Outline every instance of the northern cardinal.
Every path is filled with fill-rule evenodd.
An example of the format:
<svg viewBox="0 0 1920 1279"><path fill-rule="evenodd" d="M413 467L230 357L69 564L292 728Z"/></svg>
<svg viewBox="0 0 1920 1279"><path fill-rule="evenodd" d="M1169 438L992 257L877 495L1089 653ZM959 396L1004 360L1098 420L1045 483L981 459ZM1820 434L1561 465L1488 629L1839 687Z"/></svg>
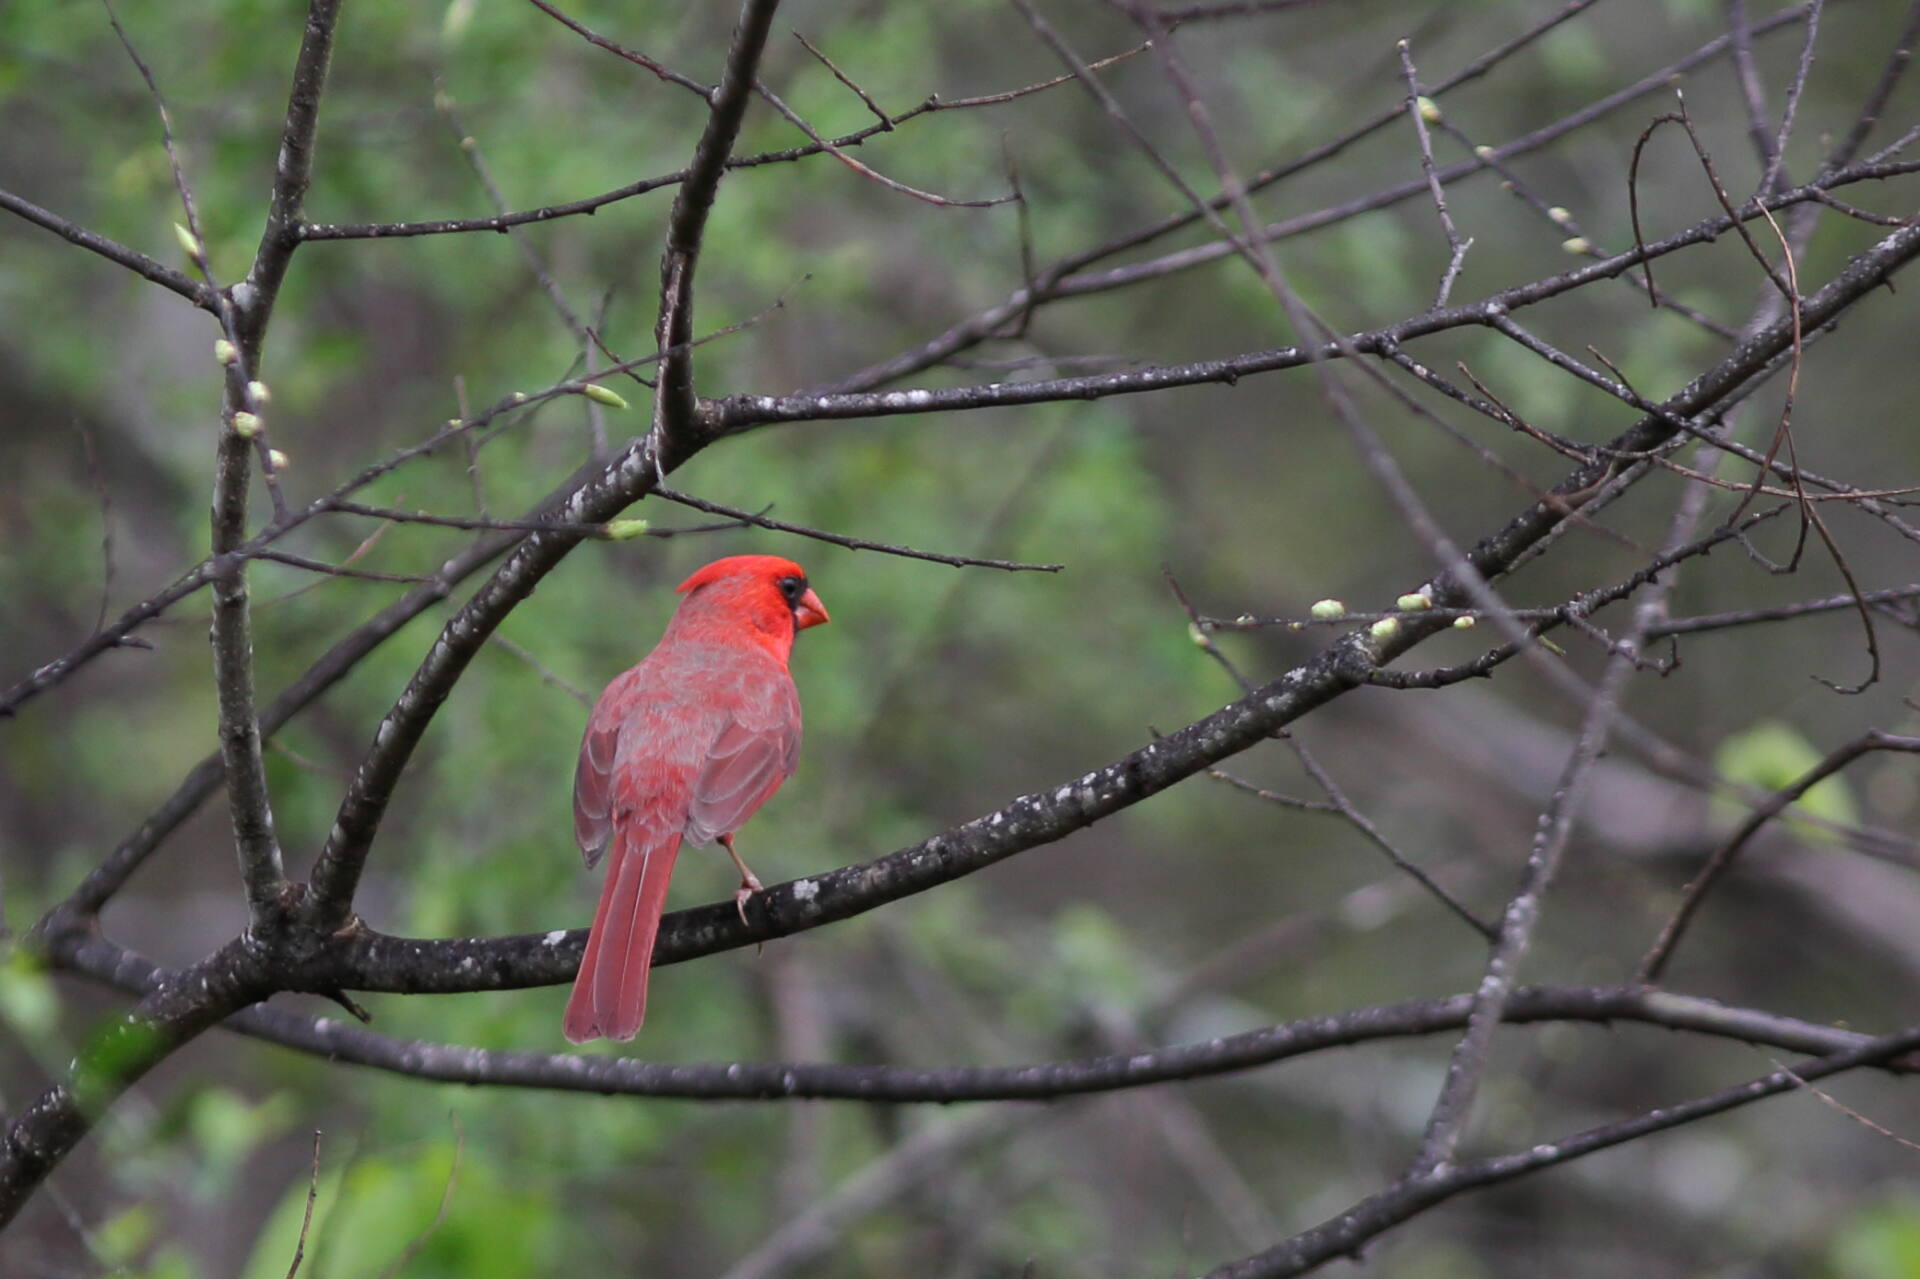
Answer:
<svg viewBox="0 0 1920 1279"><path fill-rule="evenodd" d="M798 630L828 622L829 615L797 563L770 555L725 557L697 571L677 588L684 597L660 642L646 658L607 685L589 718L573 788L575 835L589 869L611 850L603 889L562 1027L568 1040L630 1039L642 1024L652 952L673 865L683 840L702 846L718 838L743 876L735 903L740 910L760 884L734 850L733 835L794 771L801 738L801 706L787 664Z"/></svg>

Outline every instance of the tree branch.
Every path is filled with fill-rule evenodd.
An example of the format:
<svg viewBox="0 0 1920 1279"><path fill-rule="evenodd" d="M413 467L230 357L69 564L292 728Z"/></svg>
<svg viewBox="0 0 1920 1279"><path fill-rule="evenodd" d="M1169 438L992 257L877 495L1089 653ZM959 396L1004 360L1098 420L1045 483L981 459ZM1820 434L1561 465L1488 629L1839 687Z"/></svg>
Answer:
<svg viewBox="0 0 1920 1279"><path fill-rule="evenodd" d="M1820 783L1862 756L1879 751L1920 752L1920 738L1898 736L1878 730L1872 730L1834 750L1810 770L1756 807L1739 827L1714 851L1697 875L1686 886L1681 901L1640 964L1636 976L1639 982L1650 985L1660 981L1684 932L1715 882L1728 868L1754 835Z"/></svg>
<svg viewBox="0 0 1920 1279"><path fill-rule="evenodd" d="M1338 1048L1444 1032L1464 1026L1473 1003L1470 994L1354 1009L1202 1041L1066 1061L1005 1066L927 1067L804 1062L668 1063L633 1058L501 1051L392 1037L349 1023L263 1006L236 1013L224 1028L297 1051L426 1081L708 1101L767 1100L840 1100L884 1104L946 1104L971 1101L1047 1101L1236 1073ZM1634 1023L1805 1053L1829 1054L1857 1050L1876 1041L1863 1033L1692 996L1623 985L1518 988L1503 1014L1509 1026L1549 1022ZM122 991L142 994L177 976L95 934L75 931L48 943L50 960ZM1888 1068L1905 1073L1920 1065L1899 1061Z"/></svg>
<svg viewBox="0 0 1920 1279"><path fill-rule="evenodd" d="M213 309L213 290L207 285L136 250L93 232L22 197L0 189L0 208L132 271L146 279L171 291L204 309Z"/></svg>
<svg viewBox="0 0 1920 1279"><path fill-rule="evenodd" d="M1413 339L1464 326L1492 326L1499 316L1623 273L1645 261L1717 238L1735 224L1733 218L1712 217L1672 236L1554 276L1497 292L1480 301L1431 311L1376 329L1347 335L1338 341L1255 352L1219 359L1077 377L925 389L804 393L782 396L735 395L705 404L712 433L725 436L769 424L974 410L1063 401L1087 400L1206 384L1235 385L1242 377L1294 368L1343 356L1343 346L1364 354L1382 355ZM1761 201L1750 201L1738 209L1740 222L1762 217L1765 211L1814 200L1819 183ZM1920 169L1920 161L1863 167L1842 171L1847 180L1871 180ZM1809 332L1820 324L1809 316L1806 326ZM1838 184L1843 175L1818 181Z"/></svg>
<svg viewBox="0 0 1920 1279"><path fill-rule="evenodd" d="M227 1016L265 996L269 989L258 965L260 953L254 942L244 936L182 973L165 975L137 1005L100 1037L75 1061L69 1082L50 1087L11 1122L0 1139L0 1230L7 1225L46 1176L86 1135L99 1115L132 1084L177 1048Z"/></svg>
<svg viewBox="0 0 1920 1279"><path fill-rule="evenodd" d="M663 470L671 469L701 446L692 368L693 282L708 218L754 87L757 69L778 0L744 0L725 70L711 98L710 115L671 210L661 268L660 314L655 336L660 358L653 425L655 459Z"/></svg>
<svg viewBox="0 0 1920 1279"><path fill-rule="evenodd" d="M1625 1120L1592 1128L1555 1142L1537 1144L1523 1152L1452 1165L1426 1177L1406 1177L1333 1218L1262 1253L1211 1271L1206 1279L1276 1279L1303 1274L1340 1257L1353 1256L1366 1243L1396 1225L1464 1191L1496 1185L1603 1150L1719 1114L1799 1087L1802 1082L1888 1061L1920 1046L1920 1030L1909 1029L1820 1057L1804 1065L1766 1075L1754 1081Z"/></svg>

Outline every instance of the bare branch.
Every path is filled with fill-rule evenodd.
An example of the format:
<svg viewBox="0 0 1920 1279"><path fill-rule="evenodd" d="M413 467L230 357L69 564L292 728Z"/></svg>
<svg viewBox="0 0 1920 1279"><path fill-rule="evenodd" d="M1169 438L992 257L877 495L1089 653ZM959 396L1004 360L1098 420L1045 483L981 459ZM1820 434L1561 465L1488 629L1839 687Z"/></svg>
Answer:
<svg viewBox="0 0 1920 1279"><path fill-rule="evenodd" d="M664 82L689 90L704 101L711 103L718 90L675 72L640 51L629 48L598 34L545 0L529 0L536 7L592 44L647 70Z"/></svg>
<svg viewBox="0 0 1920 1279"><path fill-rule="evenodd" d="M295 1279L304 1258L318 1193L321 1161L320 1157L322 1132L316 1129L314 1135L312 1163L308 1192L301 1227L286 1279Z"/></svg>
<svg viewBox="0 0 1920 1279"><path fill-rule="evenodd" d="M1006 571L1059 572L1067 566L1059 563L1035 563L945 555L893 544L872 541L770 519L762 512L754 512L717 503L656 485L652 496L707 513L726 516L732 521L787 533L855 550L867 550L958 567L987 567Z"/></svg>
<svg viewBox="0 0 1920 1279"><path fill-rule="evenodd" d="M207 285L146 255L83 227L11 192L0 190L0 208L136 273L205 309L212 309L213 290Z"/></svg>
<svg viewBox="0 0 1920 1279"><path fill-rule="evenodd" d="M689 345L693 339L693 282L708 218L756 81L756 72L778 0L745 0L720 84L712 94L710 115L669 214L666 245L662 258L660 313L655 342L661 355L654 409L652 451L657 470L670 470L699 446L694 437L700 426Z"/></svg>
<svg viewBox="0 0 1920 1279"><path fill-rule="evenodd" d="M1206 1279L1275 1279L1302 1274L1355 1251L1393 1226L1464 1191L1493 1186L1609 1148L1698 1121L1794 1089L1805 1081L1881 1063L1920 1046L1920 1030L1908 1030L1875 1039L1853 1049L1831 1053L1791 1071L1783 1070L1737 1086L1625 1120L1592 1128L1557 1141L1536 1144L1524 1152L1451 1165L1423 1178L1405 1178L1341 1214L1254 1257L1215 1269Z"/></svg>
<svg viewBox="0 0 1920 1279"><path fill-rule="evenodd" d="M1667 238L1552 277L1500 291L1479 302L1430 311L1378 329L1346 335L1340 341L1282 348L1178 365L1154 366L1097 375L958 387L866 392L812 392L786 396L734 395L707 404L716 433L731 434L773 423L846 419L971 410L1137 394L1183 386L1236 383L1243 377L1295 368L1341 357L1343 346L1365 354L1382 354L1416 338L1464 326L1490 325L1497 316L1559 296L1597 280L1616 276L1646 261L1720 236L1733 224L1723 214ZM1739 207L1741 221L1759 217L1763 211L1812 200L1820 185ZM1810 333L1833 318L1837 310L1816 316L1809 307L1804 328ZM1894 169L1846 171L1857 179L1890 176ZM1918 163L1895 166L1901 172L1920 168Z"/></svg>
<svg viewBox="0 0 1920 1279"><path fill-rule="evenodd" d="M1442 1033L1464 1026L1472 1005L1470 994L1354 1009L1203 1041L1066 1061L1004 1066L927 1067L805 1062L679 1063L615 1057L499 1051L391 1037L334 1019L309 1017L266 1005L241 1011L223 1023L226 1029L306 1053L427 1081L709 1101L842 1100L876 1104L948 1104L964 1101L1044 1101L1235 1073L1359 1044ZM1510 1026L1548 1022L1635 1023L1801 1052L1827 1055L1862 1051L1881 1041L1858 1031L1631 984L1615 986L1521 987L1514 992L1505 1012ZM52 942L50 956L57 962L123 991L147 991L170 977L166 970L93 934L74 933ZM1887 1068L1908 1074L1920 1065L1890 1052Z"/></svg>
<svg viewBox="0 0 1920 1279"><path fill-rule="evenodd" d="M1436 309L1445 306L1472 243L1472 239L1463 239L1457 231L1447 205L1443 188L1437 176L1427 118L1430 109L1437 118L1439 109L1420 94L1409 41L1402 39L1397 46L1407 90L1407 111L1415 126L1424 176L1450 251L1449 264L1440 282L1433 305Z"/></svg>
<svg viewBox="0 0 1920 1279"><path fill-rule="evenodd" d="M936 364L1001 332L1006 323L1040 303L1121 288L1145 279L1155 279L1221 258L1234 250L1226 240L1097 273L1085 268L1195 225L1201 215L1188 209L1125 236L1065 258L1040 272L1036 291L1024 289L905 353L815 389L816 394L867 391ZM1678 77L1723 55L1729 42L1724 34L1680 59L1560 120L1492 149L1492 159L1509 159L1535 151L1650 93L1666 90ZM1416 197L1428 189L1421 178L1343 204L1267 225L1261 235L1269 241L1296 235ZM1405 109L1404 101L1293 160L1249 177L1247 192L1257 192L1342 154L1355 143L1393 124ZM1431 88L1432 97L1479 77L1588 8L1595 0L1574 0L1530 30L1475 60ZM1775 31L1805 15L1805 4L1769 16L1754 27L1755 35ZM1437 176L1444 185L1489 167L1478 155L1473 161L1444 168ZM1214 197L1211 208L1225 209L1225 195Z"/></svg>
<svg viewBox="0 0 1920 1279"><path fill-rule="evenodd" d="M193 196L175 145L169 110L155 77L118 21L110 0L102 0L112 29L149 91L162 128L163 143L184 212L186 233L182 243L212 290L217 317L235 356L223 362L224 399L216 455L211 518L211 551L221 567L210 576L214 599L212 639L221 746L237 860L247 899L251 929L266 931L278 926L286 883L266 778L254 692L253 644L245 557L234 554L245 539L251 460L257 450L279 515L286 513L257 413L264 395L252 371L258 367L259 329L247 337L237 304L219 289L206 253Z"/></svg>
<svg viewBox="0 0 1920 1279"><path fill-rule="evenodd" d="M1678 907L1640 963L1636 974L1639 981L1648 984L1659 982L1683 934L1715 882L1727 870L1754 835L1808 792L1811 788L1864 755L1879 751L1920 752L1920 738L1903 737L1872 730L1836 749L1807 772L1754 809L1734 833L1714 851L1699 873L1688 883Z"/></svg>
<svg viewBox="0 0 1920 1279"><path fill-rule="evenodd" d="M179 1047L230 1014L266 996L268 990L256 961L259 954L248 940L239 939L182 973L164 975L131 1011L96 1038L74 1064L67 1082L54 1084L10 1121L0 1139L0 1230L8 1224L54 1167L76 1147L103 1111L130 1086Z"/></svg>

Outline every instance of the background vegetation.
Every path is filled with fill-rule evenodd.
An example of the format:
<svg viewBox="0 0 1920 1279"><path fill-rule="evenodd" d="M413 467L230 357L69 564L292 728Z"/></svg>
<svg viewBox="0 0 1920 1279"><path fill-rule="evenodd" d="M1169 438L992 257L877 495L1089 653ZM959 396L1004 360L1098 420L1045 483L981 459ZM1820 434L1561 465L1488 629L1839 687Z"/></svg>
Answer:
<svg viewBox="0 0 1920 1279"><path fill-rule="evenodd" d="M863 373L1000 304L1052 263L1192 211L1154 161L1072 77L1009 100L919 114L846 153L896 181L953 201L901 193L831 155L737 169L718 188L696 284L702 394L985 387L954 409L765 424L721 436L674 472L676 489L780 520L959 556L1061 563L1062 573L949 567L760 529L583 544L481 648L408 764L353 908L372 928L408 938L538 934L583 926L595 882L580 869L568 825L569 781L589 695L652 646L674 583L706 559L774 550L802 560L836 623L806 636L795 655L808 742L800 773L741 838L763 880L792 880L863 862L1003 807L1049 793L1241 695L1218 653L1257 685L1306 667L1368 623L1310 624L1318 599L1387 610L1455 567L1405 493L1460 547L1496 532L1604 454L1572 458L1380 360L1428 417L1339 360L1127 392L1146 369L1284 348L1317 336L1191 216L1165 237L1090 262L1075 279L1140 265L1125 285L1039 299L1024 325L862 383ZM1773 792L1867 729L1912 731L1914 553L1901 497L1821 506L1837 555L1815 533L1792 575L1792 501L1646 467L1499 588L1512 607L1552 606L1632 575L1702 501L1693 535L1785 507L1490 678L1428 691L1361 687L1223 766L1290 807L1203 775L983 872L828 927L663 970L634 1044L597 1048L659 1062L836 1062L944 1067L1078 1060L1473 990L1489 946L1380 854L1379 842L1494 921L1522 882L1537 827L1573 824L1520 975L1528 983L1615 988L1635 965L1706 856ZM1260 1254L1406 1174L1458 1031L1310 1054L1228 1074L1046 1103L706 1102L467 1086L334 1062L210 1030L165 1057L95 1124L0 1237L0 1274L1137 1276L1201 1271ZM1193 12L1049 4L1043 19L1091 61L1178 19L1174 44L1210 114L1153 50L1098 72L1157 157L1211 197L1223 187L1208 140L1238 174L1309 156L1379 112L1383 125L1251 196L1289 298L1342 333L1428 315L1451 255L1408 112L1402 38L1431 111L1433 156L1462 239L1451 302L1559 277L1633 245L1627 176L1636 140L1678 92L1735 203L1823 174L1877 86L1891 85L1857 157L1886 169L1833 194L1881 221L1803 200L1778 215L1805 296L1901 233L1916 202L1901 150L1919 113L1902 61L1920 5L1396 1L1209 6ZM537 396L357 492L380 507L515 518L648 431L646 390L616 376L625 413L577 395L538 396L582 374L652 352L671 184L592 213L486 232L329 240L311 227L486 217L602 193L686 165L709 114L703 99L593 45L534 3L345 7L319 124L306 220L257 373L294 506L517 391ZM51 233L43 218L0 219L0 681L23 680L208 555L207 500L222 429L218 328L193 302ZM1455 1199L1386 1234L1359 1257L1372 1273L1441 1278L1920 1273L1920 1163L1809 1089ZM0 1109L15 1119L121 1021L129 1000L38 921L219 746L209 594L195 593L0 722ZM1873 752L1808 794L1796 821L1769 824L1707 904L1666 979L1682 995L1872 1033L1912 1021L1920 969L1914 760ZM18 0L0 6L0 189L196 279L169 225L184 220L153 100L101 7ZM171 116L212 277L244 277L258 246L305 15L294 5L132 3L117 9ZM1837 1050L1569 1016L1505 1032L1478 1064L1464 1155L1525 1150ZM1022 7L785 4L758 75L827 137L875 121L790 31L829 56L884 111L1032 87L1064 74ZM1796 377L1793 439L1780 453L1818 474L1872 490L1912 483L1915 325L1903 278L1698 421L1766 452ZM376 725L481 576L468 577L269 738L264 773L289 871L298 880L326 839ZM97 921L111 942L175 971L202 961L249 924L232 830L216 797L165 841ZM1672 309L1651 310L1637 276L1601 278L1524 314L1531 332L1659 402L1737 346ZM1644 415L1482 321L1438 328L1405 348L1427 371L1497 398L1541 433L1603 445ZM407 585L252 560L254 676L264 704ZM373 1030L405 1039L554 1053L564 985L454 995L357 994ZM337 515L310 520L280 548L357 572L420 579L473 543L474 532ZM704 85L716 82L737 16L729 5L576 5L568 13ZM1731 332L1789 310L1731 233L1666 253L1662 289ZM1638 167L1644 238L1654 241L1720 215L1713 183L1674 126L1655 135ZM1920 1132L1920 1101L1899 1072L1847 1074L1822 1094L1901 1134ZM1826 600L1804 618L1655 638L1667 619ZM780 151L808 138L764 101L750 103L734 154ZM1469 661L1520 624L1441 634L1399 667ZM718 857L689 854L676 905L723 899L733 883ZM1656 450L1749 483L1757 469L1676 438ZM1110 381L1002 406L991 388L1065 376ZM1622 635L1659 667L1602 696ZM630 511L660 531L713 518L651 498ZM1648 79L1549 145L1504 149ZM1852 592L1883 591L1871 660ZM1180 592L1202 615L1308 625L1192 628ZM320 1019L346 1014L312 993L272 1006ZM1608 748L1576 743L1617 702ZM1770 263L1784 260L1764 219L1745 223Z"/></svg>

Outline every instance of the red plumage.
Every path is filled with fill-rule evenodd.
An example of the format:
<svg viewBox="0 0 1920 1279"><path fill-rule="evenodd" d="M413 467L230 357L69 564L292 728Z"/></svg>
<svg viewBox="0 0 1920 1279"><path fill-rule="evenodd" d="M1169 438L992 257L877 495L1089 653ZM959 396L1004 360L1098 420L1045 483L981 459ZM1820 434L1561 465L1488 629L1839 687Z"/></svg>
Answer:
<svg viewBox="0 0 1920 1279"><path fill-rule="evenodd" d="M590 716L577 767L574 795L575 836L590 868L610 852L603 889L563 1024L567 1038L576 1043L595 1038L630 1039L643 1022L649 966L671 872L681 843L722 842L743 873L739 904L761 887L732 850L732 836L794 771L801 737L801 711L787 662L798 630L829 621L799 565L777 556L725 557L692 574L677 590L685 596L654 652L608 685Z"/></svg>

